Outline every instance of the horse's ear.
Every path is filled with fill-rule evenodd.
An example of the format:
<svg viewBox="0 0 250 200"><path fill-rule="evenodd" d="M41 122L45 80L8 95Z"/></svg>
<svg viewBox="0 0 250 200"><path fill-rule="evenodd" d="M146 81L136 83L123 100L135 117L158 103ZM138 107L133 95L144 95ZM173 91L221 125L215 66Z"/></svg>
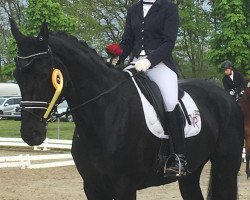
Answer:
<svg viewBox="0 0 250 200"><path fill-rule="evenodd" d="M12 34L17 42L20 42L25 36L22 34L18 28L16 23L14 19L13 18L9 18L10 26L11 26L11 30Z"/></svg>
<svg viewBox="0 0 250 200"><path fill-rule="evenodd" d="M46 21L45 20L42 24L40 31L37 37L38 40L42 42L43 41L47 41L49 37L49 35L48 26Z"/></svg>

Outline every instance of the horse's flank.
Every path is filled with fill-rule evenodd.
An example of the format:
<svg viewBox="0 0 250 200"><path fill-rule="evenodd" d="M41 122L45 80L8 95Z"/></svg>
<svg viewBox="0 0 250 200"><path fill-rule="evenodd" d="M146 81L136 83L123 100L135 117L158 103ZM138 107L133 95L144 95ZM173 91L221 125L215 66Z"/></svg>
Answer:
<svg viewBox="0 0 250 200"><path fill-rule="evenodd" d="M248 87L247 87L244 92L244 94L239 101L239 104L244 114L244 134L245 140L246 158L246 168L247 178L249 178L250 176L250 168L249 164L250 160L250 88Z"/></svg>

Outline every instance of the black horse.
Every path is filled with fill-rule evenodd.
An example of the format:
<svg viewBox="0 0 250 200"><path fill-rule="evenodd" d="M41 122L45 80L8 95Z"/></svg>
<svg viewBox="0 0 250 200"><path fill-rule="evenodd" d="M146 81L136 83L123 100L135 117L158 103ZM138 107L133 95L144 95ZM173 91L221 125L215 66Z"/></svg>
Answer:
<svg viewBox="0 0 250 200"><path fill-rule="evenodd" d="M37 37L26 37L18 29L14 21L10 19L12 32L18 46L18 53L14 75L20 87L21 91L23 104L21 127L21 135L24 141L30 145L40 145L46 137L46 123L43 118L44 110L36 107L44 107L45 102L50 102L54 94L55 90L51 82L51 75L54 68L58 68L62 72L64 79L63 90L57 102L65 98L70 106L76 126L76 130L73 137L72 153L76 166L84 181L84 190L89 200L136 200L136 190L156 185L160 185L176 181L177 179L166 179L156 174L154 162L159 151L161 140L152 135L146 125L140 99L132 81L125 72L108 68L102 58L84 42L62 32L48 33L47 27L44 23ZM215 85L205 81L192 80L181 83L180 87L189 93L196 102L199 108L202 121L202 130L197 136L186 139L187 157L191 174L178 180L182 198L190 200L199 200L203 198L199 184L200 174L205 164L210 160L212 165L211 170L210 191L208 195L210 199L227 200L235 200L237 196L237 176L241 163L244 130L242 113L237 103L221 89Z"/></svg>

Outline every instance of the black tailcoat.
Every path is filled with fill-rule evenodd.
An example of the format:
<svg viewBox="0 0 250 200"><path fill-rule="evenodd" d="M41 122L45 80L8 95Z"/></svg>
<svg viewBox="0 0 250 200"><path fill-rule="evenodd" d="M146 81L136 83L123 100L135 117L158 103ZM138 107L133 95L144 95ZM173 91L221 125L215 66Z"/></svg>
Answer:
<svg viewBox="0 0 250 200"><path fill-rule="evenodd" d="M224 76L222 81L223 83L224 89L228 91L232 90L232 89L236 91L238 93L245 89L246 87L246 82L243 75L240 72L233 70L233 80L229 77L231 76L226 75Z"/></svg>
<svg viewBox="0 0 250 200"><path fill-rule="evenodd" d="M136 4L129 8L127 15L124 33L122 38L121 45L123 52L120 58L120 62L124 62L124 61L131 52L133 57L139 57L140 52L144 50L149 53L148 58L151 63L151 67L155 66L162 61L170 68L176 72L178 72L174 64L172 56L172 51L175 45L175 42L177 38L179 22L179 17L177 7L176 5L165 0L157 0L152 6L144 19L143 14L143 5L142 1Z"/></svg>

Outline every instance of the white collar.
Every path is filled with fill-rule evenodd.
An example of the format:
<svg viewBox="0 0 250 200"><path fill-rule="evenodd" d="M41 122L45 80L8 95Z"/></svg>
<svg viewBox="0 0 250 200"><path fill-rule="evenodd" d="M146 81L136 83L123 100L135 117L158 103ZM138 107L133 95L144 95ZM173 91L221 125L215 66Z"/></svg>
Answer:
<svg viewBox="0 0 250 200"><path fill-rule="evenodd" d="M232 70L230 77L233 81L233 79L234 71Z"/></svg>
<svg viewBox="0 0 250 200"><path fill-rule="evenodd" d="M153 3L157 0L143 0L143 2L148 3Z"/></svg>

